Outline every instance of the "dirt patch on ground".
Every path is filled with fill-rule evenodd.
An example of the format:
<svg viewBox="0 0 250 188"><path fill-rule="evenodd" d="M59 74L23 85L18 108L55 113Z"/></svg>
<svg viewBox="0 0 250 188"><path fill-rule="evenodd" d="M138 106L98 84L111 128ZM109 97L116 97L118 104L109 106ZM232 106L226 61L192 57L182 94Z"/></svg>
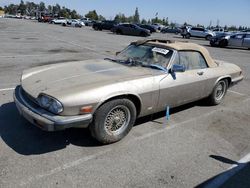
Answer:
<svg viewBox="0 0 250 188"><path fill-rule="evenodd" d="M48 50L49 53L79 53L79 51L78 50L68 49L64 49L58 48L60 49L56 49Z"/></svg>

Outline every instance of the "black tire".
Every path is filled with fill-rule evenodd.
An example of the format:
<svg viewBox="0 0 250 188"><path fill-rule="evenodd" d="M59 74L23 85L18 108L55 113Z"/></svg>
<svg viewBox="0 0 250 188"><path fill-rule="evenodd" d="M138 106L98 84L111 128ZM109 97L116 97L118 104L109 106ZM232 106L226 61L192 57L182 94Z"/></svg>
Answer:
<svg viewBox="0 0 250 188"><path fill-rule="evenodd" d="M211 41L209 40L213 37L211 35L207 35L205 38L205 39Z"/></svg>
<svg viewBox="0 0 250 188"><path fill-rule="evenodd" d="M216 47L215 43L211 42L210 41L210 46L215 47Z"/></svg>
<svg viewBox="0 0 250 188"><path fill-rule="evenodd" d="M116 34L122 35L123 34L121 30L119 28L116 32Z"/></svg>
<svg viewBox="0 0 250 188"><path fill-rule="evenodd" d="M61 24L64 26L66 26L66 23Z"/></svg>
<svg viewBox="0 0 250 188"><path fill-rule="evenodd" d="M188 32L185 36L185 38L189 39L191 36L190 32L189 34Z"/></svg>
<svg viewBox="0 0 250 188"><path fill-rule="evenodd" d="M93 26L94 30L98 31L96 30L98 30L98 26L94 26L94 28Z"/></svg>
<svg viewBox="0 0 250 188"><path fill-rule="evenodd" d="M104 144L108 144L116 142L120 140L126 136L134 125L136 118L136 108L133 102L127 99L115 99L103 104L100 108L98 108L94 115L93 121L89 127L91 132L92 136L100 142Z"/></svg>
<svg viewBox="0 0 250 188"><path fill-rule="evenodd" d="M145 32L141 32L140 35L142 37L146 37L147 35L147 33Z"/></svg>
<svg viewBox="0 0 250 188"><path fill-rule="evenodd" d="M226 47L228 45L228 41L225 39L221 41L220 40L219 45L221 47Z"/></svg>
<svg viewBox="0 0 250 188"><path fill-rule="evenodd" d="M225 79L219 81L218 82L215 86L212 93L211 94L208 98L208 100L209 104L213 105L217 105L221 103L223 99L226 94L228 87L228 81Z"/></svg>

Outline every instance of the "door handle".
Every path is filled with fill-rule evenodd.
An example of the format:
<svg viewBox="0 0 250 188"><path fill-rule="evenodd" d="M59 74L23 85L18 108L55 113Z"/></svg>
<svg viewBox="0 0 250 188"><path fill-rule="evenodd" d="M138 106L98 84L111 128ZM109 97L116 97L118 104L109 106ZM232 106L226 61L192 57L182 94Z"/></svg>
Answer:
<svg viewBox="0 0 250 188"><path fill-rule="evenodd" d="M202 71L198 71L197 74L201 76L202 75L205 73Z"/></svg>

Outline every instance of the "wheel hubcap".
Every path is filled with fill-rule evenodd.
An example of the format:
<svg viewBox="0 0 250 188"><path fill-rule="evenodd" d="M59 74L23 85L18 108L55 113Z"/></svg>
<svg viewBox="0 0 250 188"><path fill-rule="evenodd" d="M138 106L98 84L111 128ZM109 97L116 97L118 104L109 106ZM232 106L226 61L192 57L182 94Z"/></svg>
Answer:
<svg viewBox="0 0 250 188"><path fill-rule="evenodd" d="M105 129L109 132L113 134L119 134L125 130L129 123L130 119L130 113L129 109L125 106L121 105L119 105L110 110L105 119Z"/></svg>
<svg viewBox="0 0 250 188"><path fill-rule="evenodd" d="M225 83L223 82L219 82L221 83L217 86L215 94L216 100L221 100L223 97L225 92L226 86L225 88Z"/></svg>

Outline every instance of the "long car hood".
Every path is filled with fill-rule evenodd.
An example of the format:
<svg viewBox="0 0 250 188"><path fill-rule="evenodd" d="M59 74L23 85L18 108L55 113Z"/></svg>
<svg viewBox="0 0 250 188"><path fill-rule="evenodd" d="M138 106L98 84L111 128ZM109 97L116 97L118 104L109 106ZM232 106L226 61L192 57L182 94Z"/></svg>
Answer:
<svg viewBox="0 0 250 188"><path fill-rule="evenodd" d="M89 60L83 61L57 64L37 67L29 69L23 72L22 79L22 86L24 90L32 96L36 98L41 93L46 93L55 97L56 95L65 91L73 90L76 88L89 89L99 87L105 85L132 79L144 77L151 75L152 73L150 69L140 68L127 66L106 60Z"/></svg>

